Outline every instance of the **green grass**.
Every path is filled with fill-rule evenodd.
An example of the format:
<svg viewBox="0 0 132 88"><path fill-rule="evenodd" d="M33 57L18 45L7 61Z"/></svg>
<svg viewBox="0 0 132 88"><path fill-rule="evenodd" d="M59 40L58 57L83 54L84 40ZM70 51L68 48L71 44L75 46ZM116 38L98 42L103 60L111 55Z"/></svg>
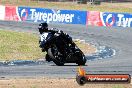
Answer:
<svg viewBox="0 0 132 88"><path fill-rule="evenodd" d="M126 88L120 85L115 85L111 88Z"/></svg>
<svg viewBox="0 0 132 88"><path fill-rule="evenodd" d="M5 61L16 60L35 60L45 57L45 53L40 51L42 50L39 47L39 42L38 44L39 38L39 36L35 34L31 33L22 32L18 32L6 30L0 30L0 39L1 37L0 42L0 61L4 61L7 60ZM91 54L89 53L93 53L95 52L95 48L89 45L82 43L79 41L75 41L75 42L80 49L85 52ZM86 51L87 49L87 52Z"/></svg>
<svg viewBox="0 0 132 88"><path fill-rule="evenodd" d="M0 60L32 60L30 59L34 60L40 58L42 58L44 55L44 53L42 53L40 48L39 47L38 40L38 36L34 34L28 33L16 32L10 31L0 30L0 39L1 37L0 42Z"/></svg>
<svg viewBox="0 0 132 88"><path fill-rule="evenodd" d="M80 10L91 11L95 11L110 12L119 12L132 13L132 3L101 3L101 5L94 5L86 4L88 5L82 4L78 4L74 2L75 3L71 2L55 2L39 1L23 0L1 0L1 4L6 5L10 5L23 6L38 7L48 8L53 9L66 9L71 10L69 9L74 10Z"/></svg>

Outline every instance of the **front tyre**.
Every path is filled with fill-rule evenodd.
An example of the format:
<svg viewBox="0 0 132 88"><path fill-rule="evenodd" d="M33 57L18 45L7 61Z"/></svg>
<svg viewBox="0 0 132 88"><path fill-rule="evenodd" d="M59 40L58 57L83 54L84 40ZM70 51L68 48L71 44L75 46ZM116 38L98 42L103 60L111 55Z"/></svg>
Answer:
<svg viewBox="0 0 132 88"><path fill-rule="evenodd" d="M81 65L85 65L86 61L87 61L84 54L82 53L84 52L78 51L77 51L75 55L76 55L78 59L76 63L80 66Z"/></svg>
<svg viewBox="0 0 132 88"><path fill-rule="evenodd" d="M86 61L85 55L84 57L80 58L77 63L80 67L80 65L85 65Z"/></svg>

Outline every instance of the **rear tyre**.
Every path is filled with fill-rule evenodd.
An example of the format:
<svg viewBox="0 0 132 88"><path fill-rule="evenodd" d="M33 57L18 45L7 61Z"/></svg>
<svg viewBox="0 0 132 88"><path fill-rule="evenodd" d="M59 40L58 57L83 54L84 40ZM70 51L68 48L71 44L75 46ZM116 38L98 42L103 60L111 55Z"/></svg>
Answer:
<svg viewBox="0 0 132 88"><path fill-rule="evenodd" d="M54 63L58 66L64 66L64 63L57 61L53 60Z"/></svg>
<svg viewBox="0 0 132 88"><path fill-rule="evenodd" d="M61 57L55 57L57 58L53 59L53 62L58 66L63 66L64 64L63 58Z"/></svg>
<svg viewBox="0 0 132 88"><path fill-rule="evenodd" d="M52 57L52 61L58 66L63 66L64 64L64 59L62 55L60 55L58 50L56 46L52 47L54 48L49 49L49 53Z"/></svg>

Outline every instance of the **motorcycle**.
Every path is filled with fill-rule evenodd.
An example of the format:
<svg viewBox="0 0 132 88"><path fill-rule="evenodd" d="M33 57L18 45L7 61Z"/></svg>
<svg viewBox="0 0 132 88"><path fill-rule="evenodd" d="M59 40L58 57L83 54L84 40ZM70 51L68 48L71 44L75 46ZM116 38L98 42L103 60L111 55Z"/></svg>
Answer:
<svg viewBox="0 0 132 88"><path fill-rule="evenodd" d="M58 32L58 31L53 33L51 32L47 32L42 34L44 40L42 41L44 41L43 44L40 44L42 48L43 46L44 48L43 47L44 51L48 52L47 53L45 57L46 61L51 62L49 61L53 61L56 65L61 66L62 66L66 63L75 63L79 65L85 65L86 61L85 55L84 54L72 40L72 39L68 34L64 33L62 32L64 31Z"/></svg>

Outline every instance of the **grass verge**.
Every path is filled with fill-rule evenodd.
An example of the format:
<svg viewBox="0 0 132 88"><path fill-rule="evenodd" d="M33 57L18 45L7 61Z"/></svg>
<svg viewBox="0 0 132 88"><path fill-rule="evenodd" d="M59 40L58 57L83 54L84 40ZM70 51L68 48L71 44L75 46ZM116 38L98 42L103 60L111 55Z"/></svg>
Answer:
<svg viewBox="0 0 132 88"><path fill-rule="evenodd" d="M3 61L8 60L6 61L13 60L36 60L44 57L45 55L45 53L42 53L40 48L39 47L38 41L39 39L38 35L37 35L30 33L17 32L6 30L0 30L0 39L1 37L0 42L0 61ZM81 48L84 53L94 53L96 49L93 46L79 42L80 41L75 41L76 44Z"/></svg>
<svg viewBox="0 0 132 88"><path fill-rule="evenodd" d="M15 32L11 31L0 30L0 39L1 37L0 42L0 60L22 60L20 59L24 60L39 59L37 58L43 57L44 54L42 53L41 52L40 48L38 46L38 39L37 35L34 35L30 33Z"/></svg>

